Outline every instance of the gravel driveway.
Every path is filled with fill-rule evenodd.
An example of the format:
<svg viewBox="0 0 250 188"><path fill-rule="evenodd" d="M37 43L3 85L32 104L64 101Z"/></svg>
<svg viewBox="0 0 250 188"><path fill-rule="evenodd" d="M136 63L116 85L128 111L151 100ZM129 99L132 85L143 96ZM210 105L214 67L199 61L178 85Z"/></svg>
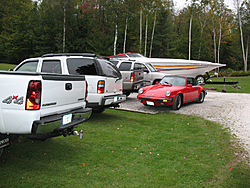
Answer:
<svg viewBox="0 0 250 188"><path fill-rule="evenodd" d="M224 93L212 91L208 91L208 93L203 104L194 103L183 105L180 110L176 111L171 109L171 107L157 107L145 106L136 99L137 95L136 93L130 95L125 102L122 103L120 109L131 111L135 111L144 113L155 114L161 112L172 112L182 114L199 116L211 121L214 121L224 125L225 127L229 127L234 135L236 135L239 140L241 145L245 148L248 154L250 154L250 94L228 93Z"/></svg>

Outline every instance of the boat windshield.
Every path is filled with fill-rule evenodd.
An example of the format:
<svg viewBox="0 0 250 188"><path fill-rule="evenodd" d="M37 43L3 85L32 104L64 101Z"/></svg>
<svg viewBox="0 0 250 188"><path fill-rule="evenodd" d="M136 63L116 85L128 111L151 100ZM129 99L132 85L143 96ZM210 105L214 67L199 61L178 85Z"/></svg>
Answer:
<svg viewBox="0 0 250 188"><path fill-rule="evenodd" d="M150 63L146 63L147 68L150 69L151 72L158 72L156 68L151 64Z"/></svg>
<svg viewBox="0 0 250 188"><path fill-rule="evenodd" d="M141 54L137 53L130 53L132 54L127 54L128 57L137 58L147 58Z"/></svg>
<svg viewBox="0 0 250 188"><path fill-rule="evenodd" d="M159 83L159 84L166 85L168 84L173 85L182 86L186 86L186 79L185 77L171 76L167 76L163 78Z"/></svg>

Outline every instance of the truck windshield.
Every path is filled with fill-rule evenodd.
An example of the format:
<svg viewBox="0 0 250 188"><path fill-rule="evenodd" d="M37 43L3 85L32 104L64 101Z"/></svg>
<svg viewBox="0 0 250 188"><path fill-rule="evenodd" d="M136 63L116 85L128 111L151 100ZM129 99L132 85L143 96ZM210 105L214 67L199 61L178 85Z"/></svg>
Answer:
<svg viewBox="0 0 250 188"><path fill-rule="evenodd" d="M150 63L146 63L147 68L152 72L158 72L156 68L151 64Z"/></svg>

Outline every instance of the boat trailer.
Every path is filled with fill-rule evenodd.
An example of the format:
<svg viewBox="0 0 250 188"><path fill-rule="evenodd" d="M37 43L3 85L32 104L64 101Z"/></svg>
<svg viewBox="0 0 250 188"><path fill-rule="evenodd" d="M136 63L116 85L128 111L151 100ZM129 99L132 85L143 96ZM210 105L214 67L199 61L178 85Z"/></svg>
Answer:
<svg viewBox="0 0 250 188"><path fill-rule="evenodd" d="M218 73L214 75L212 75L210 76L207 71L206 73L207 77L205 81L205 84L218 84L231 85L235 85L239 83L238 81L236 82L231 82L233 81L229 82L231 81L226 81L226 77L224 77L224 81L212 81L211 78L217 76L218 74Z"/></svg>

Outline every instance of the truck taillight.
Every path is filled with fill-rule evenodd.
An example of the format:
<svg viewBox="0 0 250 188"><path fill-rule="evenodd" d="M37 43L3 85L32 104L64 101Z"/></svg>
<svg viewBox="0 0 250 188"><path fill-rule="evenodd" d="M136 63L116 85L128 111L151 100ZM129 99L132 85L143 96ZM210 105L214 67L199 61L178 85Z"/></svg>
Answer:
<svg viewBox="0 0 250 188"><path fill-rule="evenodd" d="M135 73L133 72L131 73L130 82L134 82Z"/></svg>
<svg viewBox="0 0 250 188"><path fill-rule="evenodd" d="M85 97L85 101L87 101L88 91L88 84L86 80L86 86Z"/></svg>
<svg viewBox="0 0 250 188"><path fill-rule="evenodd" d="M26 99L26 110L36 110L40 109L41 97L41 81L30 81L28 87L28 89Z"/></svg>
<svg viewBox="0 0 250 188"><path fill-rule="evenodd" d="M102 81L98 81L97 88L97 93L99 94L104 93L105 85L105 81L101 80Z"/></svg>

